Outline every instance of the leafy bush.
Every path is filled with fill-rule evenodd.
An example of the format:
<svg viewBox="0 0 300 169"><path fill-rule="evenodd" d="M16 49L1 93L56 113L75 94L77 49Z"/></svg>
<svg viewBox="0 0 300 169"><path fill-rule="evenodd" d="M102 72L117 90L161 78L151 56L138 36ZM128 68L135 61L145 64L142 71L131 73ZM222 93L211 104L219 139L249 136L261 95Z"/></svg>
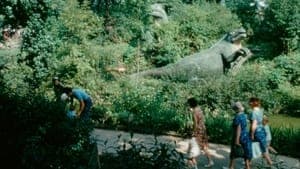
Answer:
<svg viewBox="0 0 300 169"><path fill-rule="evenodd" d="M289 128L286 126L284 126L280 128L272 128L272 145L279 153L285 155L289 155L298 158L300 157L300 153L294 148L300 146L299 144L300 134L300 129L297 129Z"/></svg>
<svg viewBox="0 0 300 169"><path fill-rule="evenodd" d="M67 0L66 3L67 3L62 10L59 18L62 23L64 26L66 31L64 35L69 38L71 38L67 40L70 41L74 43L80 44L92 39L96 38L102 33L103 29L102 25L103 21L101 17L99 17L95 14L89 9L90 2L86 1L85 1L80 6L78 0Z"/></svg>
<svg viewBox="0 0 300 169"><path fill-rule="evenodd" d="M250 4L253 0L235 0L233 1L226 1L226 5L232 10L232 12L237 14L241 20L244 26L253 31L253 35L251 38L251 43L263 43L268 42L271 44L268 50L273 52L274 57L279 53L288 53L299 49L299 28L300 22L299 13L298 8L299 10L300 5L299 1L295 0L290 1L288 0L273 0L269 1L267 8L264 10L263 19L257 18L258 14L257 15L256 7L251 7Z"/></svg>
<svg viewBox="0 0 300 169"><path fill-rule="evenodd" d="M99 45L95 46L92 41L98 38L101 33L102 27L102 19L90 11L85 3L79 6L77 1L69 0L65 6L61 6L61 16L57 18L50 17L45 21L36 16L31 19L25 32L23 39L22 53L19 58L19 63L24 63L32 69L32 76L28 76L27 79L31 83L32 87L44 92L51 98L51 93L47 90L51 81L51 76L60 76L66 84L86 88L88 92L100 90L96 84L101 80L95 78L98 70L98 62L102 58L98 59ZM96 93L91 93L92 96L96 97Z"/></svg>
<svg viewBox="0 0 300 169"><path fill-rule="evenodd" d="M270 30L271 34L272 40L280 44L281 49L283 52L288 53L292 51L299 50L300 44L299 45L300 37L300 16L299 14L300 2L296 0L272 0L270 4L269 9L266 14L266 21Z"/></svg>
<svg viewBox="0 0 300 169"><path fill-rule="evenodd" d="M25 0L21 1L11 0L1 0L0 5L0 15L4 15L4 19L3 21L5 25L21 26L25 26L27 25L27 21L29 21L32 16L37 14L42 18L40 19L46 20L48 16L56 15L59 9L60 8L58 8L63 1L51 0Z"/></svg>
<svg viewBox="0 0 300 169"><path fill-rule="evenodd" d="M300 67L298 66L296 66L300 64L300 54L299 52L297 53L292 53L289 55L283 55L274 59L275 65L275 69L279 71L277 72L281 72L281 75L283 79L284 77L284 81L288 81L289 82L293 85L299 86L300 84Z"/></svg>
<svg viewBox="0 0 300 169"><path fill-rule="evenodd" d="M32 84L36 87L40 85L40 84L49 74L49 67L53 63L54 53L55 49L59 46L61 42L58 36L59 32L55 32L55 33L51 31L51 27L48 25L56 25L58 29L60 25L55 18L50 18L46 21L41 20L39 16L33 16L29 22L28 21L28 26L25 30L23 37L23 43L21 51L22 53L19 58L19 62L27 65L32 68L33 73L33 77L31 77Z"/></svg>
<svg viewBox="0 0 300 169"><path fill-rule="evenodd" d="M184 45L181 41L180 43L179 35L180 33L179 26L177 22L169 22L169 23L158 26L154 25L148 29L145 33L146 34L148 33L154 39L150 41L152 42L147 42L147 41L143 44L141 49L144 57L148 60L147 61L154 65L158 67L166 65L174 62L180 58L184 55L187 49L184 49Z"/></svg>
<svg viewBox="0 0 300 169"><path fill-rule="evenodd" d="M31 92L31 90L34 90L32 85L30 84L29 79L31 79L33 73L31 69L27 66L24 64L18 64L15 62L11 62L13 63L9 63L9 65L7 69L3 69L0 73L2 77L2 81L4 84L2 85L6 85L2 88L2 91L7 93L8 95L13 94L11 95L17 94L20 96L25 96L26 94ZM21 73L15 73L17 72L23 72Z"/></svg>
<svg viewBox="0 0 300 169"><path fill-rule="evenodd" d="M206 116L206 120L205 122L210 142L211 141L223 144L229 144L231 143L232 135L232 126L231 128L232 119L230 119L230 116L225 114L221 115L213 116L215 115L209 115L209 113L207 113Z"/></svg>
<svg viewBox="0 0 300 169"><path fill-rule="evenodd" d="M138 87L138 88L129 85L125 91L115 100L112 102L113 108L113 112L118 114L120 122L120 124L125 125L128 129L136 131L142 128L143 132L152 133L160 133L180 128L179 127L179 122L177 118L175 118L178 114L178 110L170 105L166 104L166 100L164 92L169 92L162 89L155 88L154 86L144 87ZM123 86L123 90L127 87Z"/></svg>
<svg viewBox="0 0 300 169"><path fill-rule="evenodd" d="M6 139L1 139L2 150L0 155L2 165L14 168L82 168L88 168L88 162L91 156L90 151L93 147L92 143L89 139L89 134L92 129L92 124L78 120L72 120L68 119L64 112L64 105L56 104L48 100L43 96L37 95L33 92L24 96L20 96L16 94L8 94L1 90L0 96L1 100L0 106L1 118L1 137Z"/></svg>

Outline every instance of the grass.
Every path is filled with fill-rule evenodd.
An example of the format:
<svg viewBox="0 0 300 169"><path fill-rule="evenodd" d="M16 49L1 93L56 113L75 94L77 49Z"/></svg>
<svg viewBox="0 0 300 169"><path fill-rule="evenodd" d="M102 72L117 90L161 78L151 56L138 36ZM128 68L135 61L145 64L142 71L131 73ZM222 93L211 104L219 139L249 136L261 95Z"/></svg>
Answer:
<svg viewBox="0 0 300 169"><path fill-rule="evenodd" d="M284 127L291 128L300 129L300 118L294 117L293 117L286 115L279 114L277 115L273 115L269 117L270 122L270 126L274 127L275 128Z"/></svg>

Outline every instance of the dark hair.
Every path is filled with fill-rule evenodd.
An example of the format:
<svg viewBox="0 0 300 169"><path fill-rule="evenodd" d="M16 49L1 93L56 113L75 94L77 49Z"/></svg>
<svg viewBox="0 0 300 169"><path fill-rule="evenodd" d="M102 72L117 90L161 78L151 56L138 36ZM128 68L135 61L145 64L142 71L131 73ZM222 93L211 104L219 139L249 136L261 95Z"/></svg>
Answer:
<svg viewBox="0 0 300 169"><path fill-rule="evenodd" d="M64 87L63 89L63 93L69 94L68 93L72 92L72 88L68 87Z"/></svg>
<svg viewBox="0 0 300 169"><path fill-rule="evenodd" d="M187 101L188 105L193 108L197 106L198 105L197 101L193 96L191 99L190 97Z"/></svg>
<svg viewBox="0 0 300 169"><path fill-rule="evenodd" d="M268 117L264 115L263 118L263 122L264 120L267 124L269 121Z"/></svg>
<svg viewBox="0 0 300 169"><path fill-rule="evenodd" d="M259 98L255 97L251 97L249 100L249 104L251 104L251 106L255 107L259 107L261 104L261 102Z"/></svg>
<svg viewBox="0 0 300 169"><path fill-rule="evenodd" d="M59 77L56 76L52 78L52 80L53 82L60 79L59 78Z"/></svg>

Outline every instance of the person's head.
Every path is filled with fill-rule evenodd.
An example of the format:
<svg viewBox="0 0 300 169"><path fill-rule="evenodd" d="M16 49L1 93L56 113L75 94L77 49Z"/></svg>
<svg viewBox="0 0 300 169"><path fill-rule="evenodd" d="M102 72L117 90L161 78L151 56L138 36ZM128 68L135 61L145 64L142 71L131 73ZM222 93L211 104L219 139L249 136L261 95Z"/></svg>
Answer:
<svg viewBox="0 0 300 169"><path fill-rule="evenodd" d="M52 78L52 81L55 86L58 86L60 83L60 81L58 77L56 76Z"/></svg>
<svg viewBox="0 0 300 169"><path fill-rule="evenodd" d="M249 99L249 104L252 108L256 107L260 107L261 103L259 98L253 97Z"/></svg>
<svg viewBox="0 0 300 169"><path fill-rule="evenodd" d="M236 112L238 113L239 112L243 112L244 111L244 107L241 102L238 101L238 102L233 103L232 105L232 109Z"/></svg>
<svg viewBox="0 0 300 169"><path fill-rule="evenodd" d="M193 97L191 99L190 97L187 101L188 105L192 108L194 108L198 106L197 100Z"/></svg>
<svg viewBox="0 0 300 169"><path fill-rule="evenodd" d="M69 98L69 96L65 93L64 92L61 96L61 100L63 101L67 101Z"/></svg>
<svg viewBox="0 0 300 169"><path fill-rule="evenodd" d="M72 88L68 87L66 87L63 89L64 90L62 91L70 97L72 94Z"/></svg>
<svg viewBox="0 0 300 169"><path fill-rule="evenodd" d="M268 124L269 120L267 116L264 115L263 120L263 125L264 125Z"/></svg>

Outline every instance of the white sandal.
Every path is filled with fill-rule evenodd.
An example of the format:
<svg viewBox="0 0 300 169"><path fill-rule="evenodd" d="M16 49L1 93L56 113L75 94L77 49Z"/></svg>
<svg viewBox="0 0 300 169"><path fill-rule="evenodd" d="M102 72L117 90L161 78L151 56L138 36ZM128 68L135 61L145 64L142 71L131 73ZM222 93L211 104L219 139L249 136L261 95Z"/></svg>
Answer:
<svg viewBox="0 0 300 169"><path fill-rule="evenodd" d="M204 165L205 168L209 168L213 166L214 164L213 160L212 162L211 160L208 164Z"/></svg>

